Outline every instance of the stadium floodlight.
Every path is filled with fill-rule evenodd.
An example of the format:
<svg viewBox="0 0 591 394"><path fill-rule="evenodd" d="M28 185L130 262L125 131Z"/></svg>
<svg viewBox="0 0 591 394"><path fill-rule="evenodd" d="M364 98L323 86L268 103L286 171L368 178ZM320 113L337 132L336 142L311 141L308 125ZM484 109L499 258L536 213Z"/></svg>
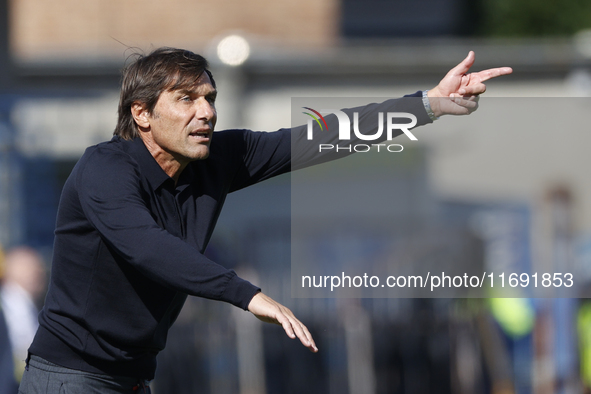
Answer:
<svg viewBox="0 0 591 394"><path fill-rule="evenodd" d="M244 37L237 35L231 35L222 39L217 46L217 54L219 59L225 64L232 66L238 66L244 63L248 58L250 54L250 46L248 42Z"/></svg>

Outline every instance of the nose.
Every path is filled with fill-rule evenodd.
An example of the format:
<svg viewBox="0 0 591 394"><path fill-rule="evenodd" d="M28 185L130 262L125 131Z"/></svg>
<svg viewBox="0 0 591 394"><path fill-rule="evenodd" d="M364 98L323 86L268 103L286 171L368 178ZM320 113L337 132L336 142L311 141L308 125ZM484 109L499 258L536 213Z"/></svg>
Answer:
<svg viewBox="0 0 591 394"><path fill-rule="evenodd" d="M196 116L197 118L208 123L212 122L214 125L217 117L217 113L215 107L211 102L206 99L202 97L197 101Z"/></svg>

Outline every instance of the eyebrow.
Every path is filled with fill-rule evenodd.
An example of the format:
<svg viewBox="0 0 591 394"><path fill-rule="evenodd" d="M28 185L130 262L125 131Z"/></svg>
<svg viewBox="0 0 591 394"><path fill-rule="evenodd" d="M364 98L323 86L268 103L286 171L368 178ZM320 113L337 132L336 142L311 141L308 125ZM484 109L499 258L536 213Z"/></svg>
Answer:
<svg viewBox="0 0 591 394"><path fill-rule="evenodd" d="M193 95L198 94L196 90L196 89L183 88L175 90L180 94L186 94ZM217 96L218 92L217 89L214 88L214 89L203 95L205 96Z"/></svg>

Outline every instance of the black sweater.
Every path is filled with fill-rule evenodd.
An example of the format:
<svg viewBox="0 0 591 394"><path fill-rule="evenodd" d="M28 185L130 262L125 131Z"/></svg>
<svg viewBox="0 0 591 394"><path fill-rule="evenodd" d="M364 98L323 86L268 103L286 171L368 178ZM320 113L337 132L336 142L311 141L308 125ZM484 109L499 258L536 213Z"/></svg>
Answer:
<svg viewBox="0 0 591 394"><path fill-rule="evenodd" d="M110 141L88 148L74 168L63 189L58 211L50 286L44 307L39 318L40 326L29 352L61 366L84 371L152 379L156 368L156 355L164 348L168 331L181 309L188 294L228 302L245 309L259 289L203 255L227 194L290 170L292 166L301 167L332 158L330 152L321 160L317 154L303 155L298 163L291 163L292 133L295 143L308 144L303 127L269 133L244 130L231 130L214 133L209 159L191 162L181 175L176 186L156 162L139 138L129 141L116 137ZM419 97L408 100L394 100L378 105L370 110L408 111L417 115L419 125L430 122ZM315 152L312 148L301 151Z"/></svg>

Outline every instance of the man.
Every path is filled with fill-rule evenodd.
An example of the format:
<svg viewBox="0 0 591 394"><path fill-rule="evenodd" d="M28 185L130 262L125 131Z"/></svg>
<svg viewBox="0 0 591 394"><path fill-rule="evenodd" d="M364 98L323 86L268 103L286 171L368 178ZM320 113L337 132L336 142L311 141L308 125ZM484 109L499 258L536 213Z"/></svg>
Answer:
<svg viewBox="0 0 591 394"><path fill-rule="evenodd" d="M51 281L44 308L39 317L40 326L29 352L28 366L21 385L22 393L84 392L117 393L136 391L150 392L146 382L154 377L157 353L164 348L168 329L178 314L188 294L228 302L251 312L261 320L282 325L289 337L298 339L314 353L318 350L308 329L285 307L264 294L256 287L203 255L227 194L298 167L314 164L320 160L314 157L291 157L291 137L302 135L303 129L283 129L273 133L259 133L246 130L229 130L214 134L216 87L204 58L187 51L164 47L138 59L124 71L118 121L113 140L89 148L74 168L63 189L57 220ZM392 100L382 104L389 108L417 112L420 125L444 114L468 114L477 108L477 95L485 91L484 80L512 72L509 68L493 69L474 74L466 74L475 59L472 51L462 63L450 71L440 84L422 98L420 91L407 101ZM445 97L430 101L429 97Z"/></svg>

